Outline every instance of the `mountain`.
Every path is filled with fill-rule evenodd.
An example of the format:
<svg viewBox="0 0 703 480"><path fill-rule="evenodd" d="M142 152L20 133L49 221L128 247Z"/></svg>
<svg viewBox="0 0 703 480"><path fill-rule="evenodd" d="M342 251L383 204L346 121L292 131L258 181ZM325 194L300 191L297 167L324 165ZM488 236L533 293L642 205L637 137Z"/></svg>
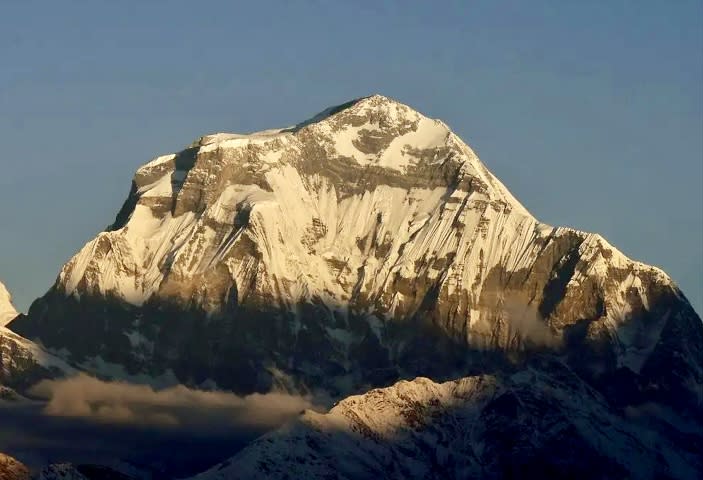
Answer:
<svg viewBox="0 0 703 480"><path fill-rule="evenodd" d="M245 393L285 390L339 403L326 414L305 412L298 420L262 438L200 478L320 476L403 478L553 476L600 478L697 478L703 471L699 453L703 443L703 323L674 282L660 269L629 259L599 235L541 223L526 210L449 127L391 99L376 94L333 107L295 126L243 135L219 133L202 137L180 152L157 157L137 170L128 196L112 225L89 242L64 266L49 291L9 323L1 353L27 348L38 366L65 361L103 377L167 379L185 384Z"/></svg>
<svg viewBox="0 0 703 480"><path fill-rule="evenodd" d="M100 465L84 464L75 465L70 463L49 464L40 470L36 480L62 480L66 479L75 480L143 480L148 477L140 475L136 472L125 472L109 467Z"/></svg>
<svg viewBox="0 0 703 480"><path fill-rule="evenodd" d="M663 435L658 428L642 420L647 417L633 410L624 418L603 397L560 361L544 358L533 362L521 372L511 375L479 375L441 383L424 378L400 382L390 387L346 398L325 414L308 411L297 421L258 439L234 457L193 478L199 480L318 478L351 479L390 478L394 479L501 478L696 478L703 468L700 452L701 425L688 425L677 435ZM664 423L680 421L672 411L656 420Z"/></svg>
<svg viewBox="0 0 703 480"><path fill-rule="evenodd" d="M73 374L77 371L63 359L49 352L41 346L18 335L5 327L0 327L0 400L4 398L8 399L17 398L17 392L22 393L42 379L61 377Z"/></svg>
<svg viewBox="0 0 703 480"><path fill-rule="evenodd" d="M4 284L0 281L0 327L4 326L16 317L18 313L13 305L11 300L11 296L8 291Z"/></svg>
<svg viewBox="0 0 703 480"><path fill-rule="evenodd" d="M136 475L134 476L109 467L88 464L82 465L75 465L67 463L53 464L47 465L34 475L31 475L29 468L25 465L14 458L0 452L0 480L62 480L66 479L75 480L139 480L146 477Z"/></svg>
<svg viewBox="0 0 703 480"><path fill-rule="evenodd" d="M30 480L30 473L26 466L12 457L11 457L0 452L0 480Z"/></svg>
<svg viewBox="0 0 703 480"><path fill-rule="evenodd" d="M75 372L73 368L64 360L48 352L42 347L10 330L0 321L0 400L20 398L15 390L21 392L30 387L40 379L66 375ZM9 293L2 283L0 283L0 318L11 319L18 315L11 303Z"/></svg>
<svg viewBox="0 0 703 480"><path fill-rule="evenodd" d="M63 267L53 287L10 324L10 329L58 351L70 352L70 359L89 370L115 364L131 374L174 375L186 385L211 384L240 393L282 388L295 391L323 390L335 398L422 375L439 381L512 368L538 351L555 351L586 380L620 405L664 400L686 411L698 411L703 398L703 328L700 319L673 281L659 269L629 259L599 235L544 224L535 219L484 166L472 150L445 125L387 97L373 95L332 108L296 126L244 135L223 133L204 136L178 153L158 157L137 170L128 197L112 225L89 242Z"/></svg>

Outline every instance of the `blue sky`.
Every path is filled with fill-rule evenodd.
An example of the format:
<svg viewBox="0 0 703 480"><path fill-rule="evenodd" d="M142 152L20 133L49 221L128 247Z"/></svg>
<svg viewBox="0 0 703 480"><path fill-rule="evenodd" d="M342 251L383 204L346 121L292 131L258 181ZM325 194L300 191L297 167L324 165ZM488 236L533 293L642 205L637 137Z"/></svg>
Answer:
<svg viewBox="0 0 703 480"><path fill-rule="evenodd" d="M339 2L319 1L196 2L0 1L0 264L0 278L9 286L21 310L49 288L64 262L113 219L128 191L134 169L156 155L178 150L200 135L216 131L243 132L297 123L326 107L375 92L391 96L449 124L535 216L546 222L599 232L630 257L662 267L677 281L700 314L703 307L703 1L573 1Z"/></svg>

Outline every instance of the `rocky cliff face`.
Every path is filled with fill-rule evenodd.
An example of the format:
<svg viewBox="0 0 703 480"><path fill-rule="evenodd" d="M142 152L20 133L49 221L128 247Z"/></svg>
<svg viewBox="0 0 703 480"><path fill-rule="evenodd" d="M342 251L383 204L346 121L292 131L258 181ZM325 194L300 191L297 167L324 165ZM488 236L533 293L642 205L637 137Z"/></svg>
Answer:
<svg viewBox="0 0 703 480"><path fill-rule="evenodd" d="M246 135L218 134L203 137L183 151L154 159L136 171L130 194L112 226L91 241L65 265L50 291L10 325L13 330L56 349L65 349L88 370L114 362L130 372L157 375L172 371L181 382L196 385L207 380L240 393L282 388L301 390L323 388L334 397L420 375L439 380L512 368L538 351L555 351L592 385L621 405L661 399L685 409L699 409L703 400L703 329L700 319L673 282L661 270L628 259L599 235L539 223L506 189L448 127L386 97L372 96L332 108L295 127Z"/></svg>
<svg viewBox="0 0 703 480"><path fill-rule="evenodd" d="M21 393L43 379L60 377L75 373L75 369L63 359L46 351L43 347L18 335L5 327L0 327L0 400L19 398L17 392Z"/></svg>
<svg viewBox="0 0 703 480"><path fill-rule="evenodd" d="M574 479L615 478L695 478L703 467L698 446L691 440L702 425L688 424L680 436L664 436L650 422L661 422L671 429L682 427L673 411L641 414L632 409L625 418L611 407L603 397L560 361L542 358L533 362L520 372L509 376L480 375L442 383L420 378L344 399L326 414L306 411L299 420L257 440L237 455L193 479L202 480L320 478L366 479L370 478L417 479L482 478L569 478Z"/></svg>
<svg viewBox="0 0 703 480"><path fill-rule="evenodd" d="M51 354L40 346L18 335L4 326L0 320L0 400L10 400L18 398L16 390L21 392L43 378L49 378L73 372L73 368L68 365L65 361ZM0 282L0 318L12 319L18 315L11 303L11 297L4 285Z"/></svg>
<svg viewBox="0 0 703 480"><path fill-rule="evenodd" d="M12 457L11 457L0 452L0 480L30 480L30 472L26 466Z"/></svg>

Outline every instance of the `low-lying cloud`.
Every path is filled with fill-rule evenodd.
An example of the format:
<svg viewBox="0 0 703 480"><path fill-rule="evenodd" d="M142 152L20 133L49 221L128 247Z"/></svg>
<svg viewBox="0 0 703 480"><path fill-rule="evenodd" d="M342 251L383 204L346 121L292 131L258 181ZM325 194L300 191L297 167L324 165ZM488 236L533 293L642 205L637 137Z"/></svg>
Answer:
<svg viewBox="0 0 703 480"><path fill-rule="evenodd" d="M520 338L537 346L558 347L561 343L560 337L553 332L546 321L539 313L538 309L535 305L524 302L517 298L507 297L503 302L504 317L509 323L512 329L517 332Z"/></svg>
<svg viewBox="0 0 703 480"><path fill-rule="evenodd" d="M182 427L217 426L227 428L239 426L257 428L269 428L277 426L298 415L302 410L315 407L310 398L277 392L240 396L226 392L196 390L180 385L158 390L148 385L132 384L120 381L105 381L83 374L68 378L42 381L29 390L32 395L48 400L43 413L54 416L81 418L107 423L170 427Z"/></svg>

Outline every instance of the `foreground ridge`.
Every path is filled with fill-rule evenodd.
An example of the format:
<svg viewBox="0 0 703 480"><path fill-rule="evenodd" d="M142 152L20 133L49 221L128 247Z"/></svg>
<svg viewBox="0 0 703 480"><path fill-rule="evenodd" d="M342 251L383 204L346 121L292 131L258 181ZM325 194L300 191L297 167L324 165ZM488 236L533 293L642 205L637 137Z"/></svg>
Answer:
<svg viewBox="0 0 703 480"><path fill-rule="evenodd" d="M480 375L442 383L420 378L344 399L326 414L307 412L297 421L258 439L237 455L194 478L198 480L312 478L338 478L351 479L384 478L426 479L467 478L695 478L702 467L696 447L671 442L646 423L623 419L600 395L560 362L542 360L515 374L508 376Z"/></svg>

